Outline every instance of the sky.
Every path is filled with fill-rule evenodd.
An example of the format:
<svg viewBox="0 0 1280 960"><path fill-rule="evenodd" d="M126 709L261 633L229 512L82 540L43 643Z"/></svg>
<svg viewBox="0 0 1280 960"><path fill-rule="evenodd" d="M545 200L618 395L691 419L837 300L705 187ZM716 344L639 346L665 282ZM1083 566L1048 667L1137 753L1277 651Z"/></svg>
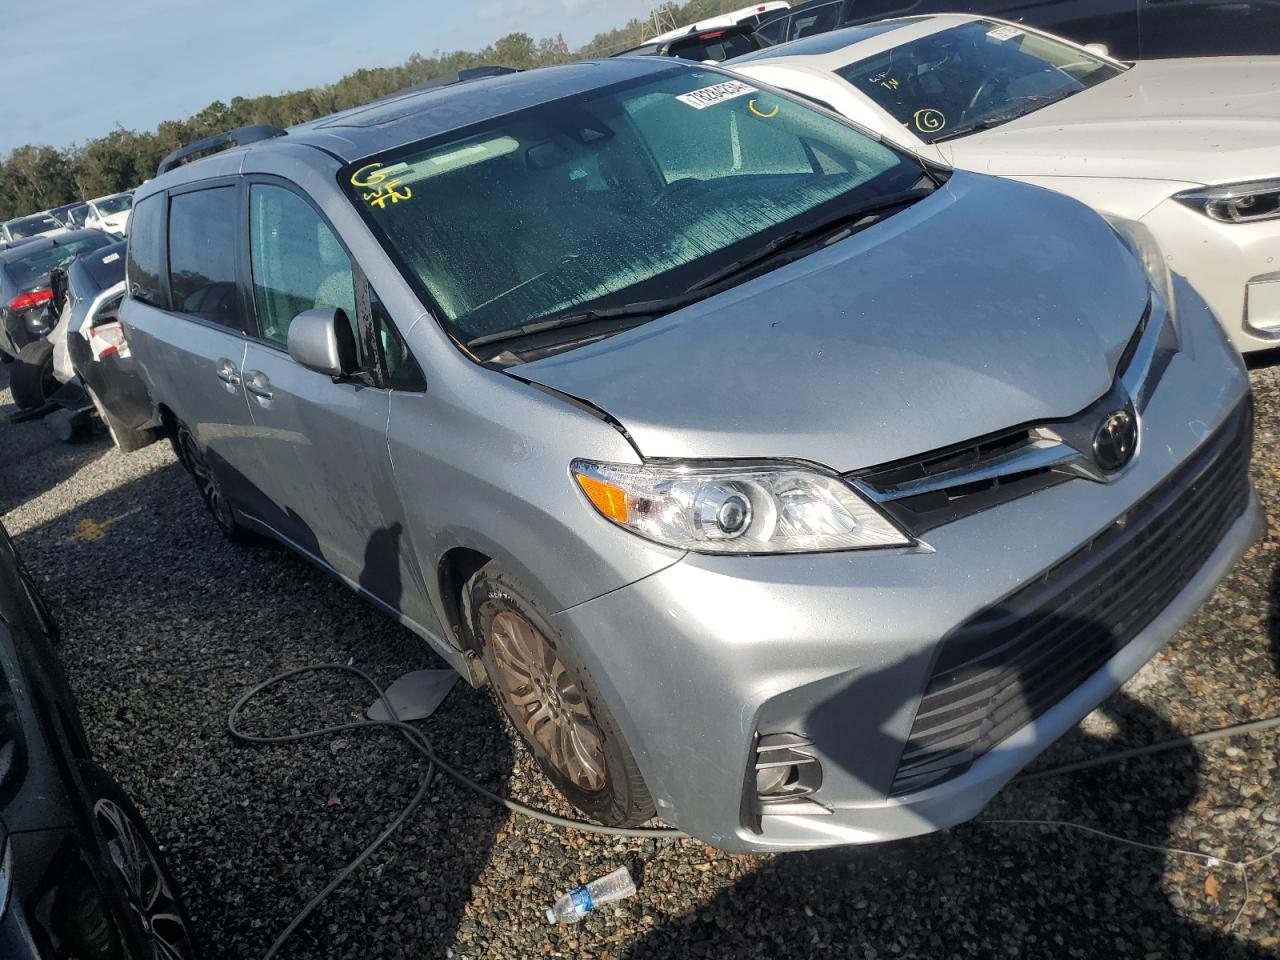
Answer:
<svg viewBox="0 0 1280 960"><path fill-rule="evenodd" d="M117 126L152 131L160 121L188 117L214 101L284 92L329 83L356 69L402 63L413 53L478 49L511 32L523 31L536 38L562 33L572 49L582 45L598 33L647 14L656 0L257 0L124 0L120 2L0 0L5 50L0 59L0 157L24 143L47 144L62 148L105 134Z"/></svg>

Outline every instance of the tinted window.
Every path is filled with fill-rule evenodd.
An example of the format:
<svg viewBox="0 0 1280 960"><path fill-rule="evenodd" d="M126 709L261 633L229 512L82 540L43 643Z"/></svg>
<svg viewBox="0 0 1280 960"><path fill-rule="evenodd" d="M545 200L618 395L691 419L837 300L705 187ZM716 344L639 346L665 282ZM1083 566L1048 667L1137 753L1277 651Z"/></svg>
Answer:
<svg viewBox="0 0 1280 960"><path fill-rule="evenodd" d="M165 307L161 287L161 278L163 259L163 238L161 225L164 197L160 194L148 197L139 204L132 214L128 242L127 273L129 296L156 306Z"/></svg>
<svg viewBox="0 0 1280 960"><path fill-rule="evenodd" d="M919 165L841 122L800 103L701 68L677 66L624 84L510 113L474 130L355 163L340 175L351 198L464 341L503 331L588 305L603 307L681 293L787 223L809 218L823 203L860 203L911 187L920 177ZM810 157L810 151L841 160L831 168Z"/></svg>
<svg viewBox="0 0 1280 960"><path fill-rule="evenodd" d="M762 26L756 31L756 35L769 45L773 45L782 42L789 21L788 17L781 17Z"/></svg>
<svg viewBox="0 0 1280 960"><path fill-rule="evenodd" d="M280 344L286 344L289 324L295 316L306 310L325 307L342 309L351 323L356 342L360 342L354 291L352 263L335 236L315 210L299 194L278 186L256 184L251 187L250 243L254 293L261 335Z"/></svg>
<svg viewBox="0 0 1280 960"><path fill-rule="evenodd" d="M169 259L170 289L173 309L234 329L244 329L236 283L235 256L236 190L229 186L181 194L171 197L169 219Z"/></svg>
<svg viewBox="0 0 1280 960"><path fill-rule="evenodd" d="M692 41L672 45L669 49L670 55L699 62L708 61L719 62L754 51L760 47L750 34L736 33L721 33L714 35L704 35Z"/></svg>
<svg viewBox="0 0 1280 960"><path fill-rule="evenodd" d="M1010 26L987 21L976 21L949 28L853 63L835 71L927 143L1003 123L1122 73L1121 69L1074 46Z"/></svg>
<svg viewBox="0 0 1280 960"><path fill-rule="evenodd" d="M799 12L792 16L788 33L787 39L792 40L832 30L836 26L839 16L841 3L835 3L809 10Z"/></svg>

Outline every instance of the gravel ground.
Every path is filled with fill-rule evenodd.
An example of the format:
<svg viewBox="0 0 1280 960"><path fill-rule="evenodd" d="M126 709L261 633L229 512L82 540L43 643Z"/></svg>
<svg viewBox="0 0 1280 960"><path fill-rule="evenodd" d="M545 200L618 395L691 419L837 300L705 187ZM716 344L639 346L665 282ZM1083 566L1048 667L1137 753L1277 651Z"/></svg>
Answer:
<svg viewBox="0 0 1280 960"><path fill-rule="evenodd" d="M1134 847L1060 826L978 823L888 846L775 857L730 857L694 841L608 841L510 816L441 779L411 822L310 920L284 954L314 958L609 957L1270 957L1280 954L1280 865L1270 859L1250 867L1248 904L1240 871L1226 864ZM39 425L0 421L0 512L64 626L66 664L97 752L139 802L171 860L211 959L258 957L297 908L370 839L414 791L423 766L395 737L375 733L262 750L233 744L223 728L227 709L245 688L289 666L350 659L382 682L437 662L411 635L293 556L268 545L236 549L221 539L165 443L125 457L102 440L60 445ZM1005 789L982 818L1071 821L1156 846L1173 846L1233 861L1258 856L1280 845L1280 791L1275 732ZM1129 684L1044 756L1043 766L1280 712L1279 529L1274 523L1194 620ZM460 684L424 728L445 756L497 791L564 811L487 696ZM331 677L307 679L265 701L246 718L260 730L282 731L357 717L370 696L354 683ZM641 892L576 927L548 928L542 912L562 891L622 864L631 867ZM1280 516L1280 366L1252 371L1259 408L1254 475L1269 516ZM5 368L0 367L0 416L12 411Z"/></svg>

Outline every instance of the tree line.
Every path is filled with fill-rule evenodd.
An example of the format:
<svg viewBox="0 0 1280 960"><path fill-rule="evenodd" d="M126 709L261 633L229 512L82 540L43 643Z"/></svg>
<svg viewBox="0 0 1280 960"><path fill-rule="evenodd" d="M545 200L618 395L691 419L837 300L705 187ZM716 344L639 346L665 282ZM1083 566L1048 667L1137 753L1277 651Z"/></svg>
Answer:
<svg viewBox="0 0 1280 960"><path fill-rule="evenodd" d="M416 54L398 66L357 70L328 85L280 94L216 101L187 119L162 121L154 131L136 131L119 127L107 135L62 149L46 145L25 145L12 150L0 164L0 221L68 203L131 189L154 175L160 160L168 153L191 142L244 125L263 124L285 127L344 110L470 67L496 64L525 69L608 55L641 42L655 32L655 24L686 24L740 7L746 0L689 0L683 4L663 3L648 20L633 19L622 27L599 34L577 51L570 50L562 35L536 40L526 33L512 33L477 51L434 52L429 58Z"/></svg>

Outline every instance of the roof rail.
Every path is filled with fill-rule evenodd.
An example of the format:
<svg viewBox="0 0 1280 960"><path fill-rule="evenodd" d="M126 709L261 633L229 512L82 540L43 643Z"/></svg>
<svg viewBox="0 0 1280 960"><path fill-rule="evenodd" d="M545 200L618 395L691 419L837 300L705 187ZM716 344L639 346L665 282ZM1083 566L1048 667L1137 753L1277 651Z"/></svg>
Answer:
<svg viewBox="0 0 1280 960"><path fill-rule="evenodd" d="M245 145L264 140L286 135L287 131L271 125L259 124L246 126L203 139L173 151L162 159L157 170L157 176L161 175L177 166L183 161L201 154L209 153L231 145Z"/></svg>

